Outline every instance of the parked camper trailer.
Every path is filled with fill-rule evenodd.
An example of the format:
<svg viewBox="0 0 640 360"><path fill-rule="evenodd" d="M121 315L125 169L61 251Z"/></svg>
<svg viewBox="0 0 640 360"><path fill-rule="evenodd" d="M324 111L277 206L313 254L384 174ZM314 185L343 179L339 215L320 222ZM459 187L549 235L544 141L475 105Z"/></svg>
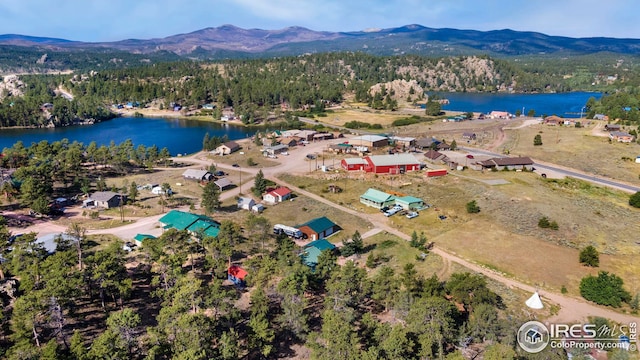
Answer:
<svg viewBox="0 0 640 360"><path fill-rule="evenodd" d="M280 224L276 224L273 229L275 235L276 234L277 235L283 233L290 237L294 238L299 239L303 237L303 234L299 229L292 227Z"/></svg>

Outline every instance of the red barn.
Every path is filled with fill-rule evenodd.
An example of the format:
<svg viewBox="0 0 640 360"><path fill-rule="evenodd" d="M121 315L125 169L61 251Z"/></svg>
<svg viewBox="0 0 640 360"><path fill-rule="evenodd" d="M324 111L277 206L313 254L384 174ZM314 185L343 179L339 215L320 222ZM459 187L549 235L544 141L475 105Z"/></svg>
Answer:
<svg viewBox="0 0 640 360"><path fill-rule="evenodd" d="M346 158L341 160L341 164L342 168L348 171L358 170L362 170L367 164L367 162L362 158Z"/></svg>
<svg viewBox="0 0 640 360"><path fill-rule="evenodd" d="M367 172L371 172L379 174L397 174L404 173L408 171L415 171L420 169L420 164L414 156L410 154L394 154L392 155L373 155L365 157L366 164L364 166L364 170Z"/></svg>

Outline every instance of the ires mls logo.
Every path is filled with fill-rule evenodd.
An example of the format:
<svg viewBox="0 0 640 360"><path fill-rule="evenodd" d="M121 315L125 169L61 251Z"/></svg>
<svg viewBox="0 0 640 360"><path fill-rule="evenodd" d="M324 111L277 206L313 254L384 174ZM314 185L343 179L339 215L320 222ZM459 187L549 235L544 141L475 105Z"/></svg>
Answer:
<svg viewBox="0 0 640 360"><path fill-rule="evenodd" d="M520 347L524 350L530 353L537 353L542 351L548 346L555 348L562 348L568 351L572 349L598 349L602 350L621 349L634 352L637 348L637 324L635 323L611 327L604 325L599 327L595 324L546 324L536 321L530 321L523 324L519 329L517 333L517 340Z"/></svg>
<svg viewBox="0 0 640 360"><path fill-rule="evenodd" d="M550 340L550 336L548 328L543 323L536 321L529 321L522 325L517 332L517 341L522 349L530 353L538 353L545 349L548 345Z"/></svg>

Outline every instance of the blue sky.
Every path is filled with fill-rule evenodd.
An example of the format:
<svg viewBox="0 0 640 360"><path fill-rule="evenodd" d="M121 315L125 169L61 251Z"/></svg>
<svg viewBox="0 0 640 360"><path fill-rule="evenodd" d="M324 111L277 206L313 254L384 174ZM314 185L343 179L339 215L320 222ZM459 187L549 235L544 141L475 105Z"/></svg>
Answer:
<svg viewBox="0 0 640 360"><path fill-rule="evenodd" d="M637 19L638 0L402 0L125 0L0 0L0 35L9 33L84 41L113 41L131 38L144 39L161 37L229 24L245 28L278 29L290 26L302 26L313 30L340 31L354 31L372 28L386 28L412 24L418 24L435 28L451 28L481 30L509 29L540 32L550 35L577 37L602 36L624 38L640 38L640 23Z"/></svg>

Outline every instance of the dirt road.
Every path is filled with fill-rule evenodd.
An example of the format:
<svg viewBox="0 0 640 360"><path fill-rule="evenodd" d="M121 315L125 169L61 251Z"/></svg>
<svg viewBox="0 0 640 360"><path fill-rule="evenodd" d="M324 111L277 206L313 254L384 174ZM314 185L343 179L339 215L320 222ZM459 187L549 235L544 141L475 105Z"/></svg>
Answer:
<svg viewBox="0 0 640 360"><path fill-rule="evenodd" d="M276 177L279 173L297 173L306 172L309 163L305 156L310 153L319 153L330 143L326 142L317 142L291 152L291 156L281 156L278 160L282 164L272 167L262 168L265 177L270 179L290 188L300 194L326 204L338 210L352 214L370 222L375 225L375 231L385 231L406 240L410 240L410 236L388 225L387 219L381 214L365 214L339 205L319 196L299 188ZM640 318L629 315L619 313L607 308L588 303L580 299L549 292L541 292L543 300L559 305L561 309L550 321L586 321L588 317L598 316L610 319L620 323L640 322ZM537 289L532 286L518 281L481 266L436 247L431 251L442 257L445 263L454 262L513 288L517 288L532 293ZM162 215L139 219L136 223L116 228L90 231L89 234L113 234L125 239L130 239L137 233L151 233L161 231L157 226L157 221ZM225 164L218 164L218 168L239 170L250 175L246 177L246 191L251 186L254 175L261 169L253 168L235 168ZM182 162L191 162L202 165L209 165L211 161L202 157L202 153L186 157L175 158ZM54 232L67 230L54 224L46 223L33 226L35 231L43 233L43 231ZM221 200L228 199L240 193L240 187L221 193Z"/></svg>

